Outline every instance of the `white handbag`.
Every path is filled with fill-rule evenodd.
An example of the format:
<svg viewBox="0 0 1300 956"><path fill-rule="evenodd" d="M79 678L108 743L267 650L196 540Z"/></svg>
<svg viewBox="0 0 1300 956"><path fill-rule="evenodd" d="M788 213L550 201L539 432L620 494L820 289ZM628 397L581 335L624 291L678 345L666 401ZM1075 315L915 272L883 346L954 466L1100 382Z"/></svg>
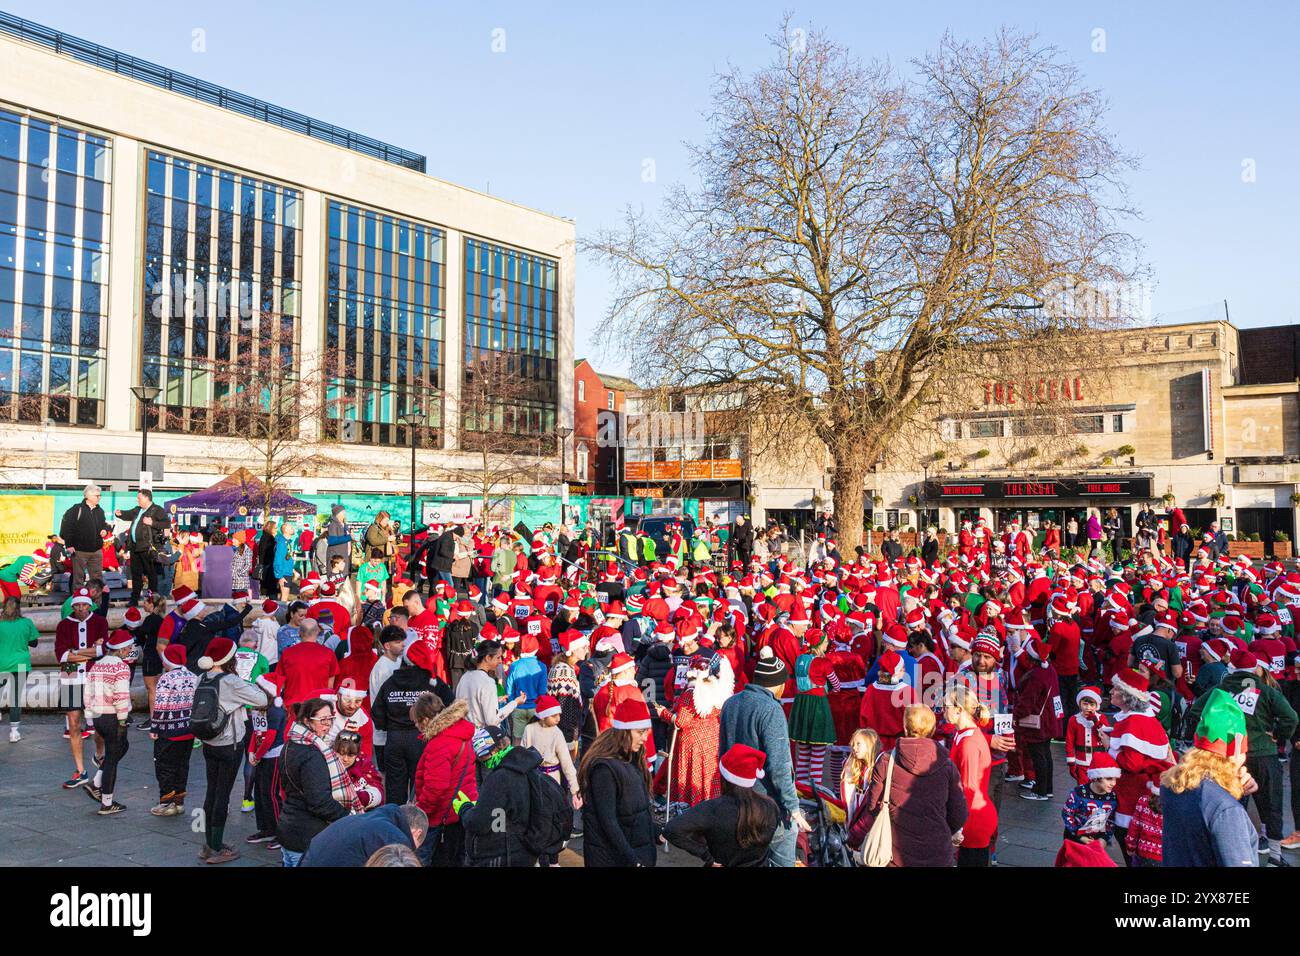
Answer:
<svg viewBox="0 0 1300 956"><path fill-rule="evenodd" d="M892 774L894 767L894 755L891 750L881 806L869 832L859 852L859 863L865 867L877 868L889 866L893 858L891 806L890 797L892 786Z"/></svg>

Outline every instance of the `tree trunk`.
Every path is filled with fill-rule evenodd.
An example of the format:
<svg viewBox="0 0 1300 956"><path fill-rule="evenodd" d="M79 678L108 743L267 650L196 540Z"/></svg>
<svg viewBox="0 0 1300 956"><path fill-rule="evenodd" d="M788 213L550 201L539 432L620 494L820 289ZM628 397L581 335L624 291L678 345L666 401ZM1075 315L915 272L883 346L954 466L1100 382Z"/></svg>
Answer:
<svg viewBox="0 0 1300 956"><path fill-rule="evenodd" d="M864 518L864 481L868 469L860 448L851 443L842 442L830 448L834 464L832 479L832 490L835 520L838 527L837 543L840 554L845 562L850 562L855 558L854 549L862 543Z"/></svg>

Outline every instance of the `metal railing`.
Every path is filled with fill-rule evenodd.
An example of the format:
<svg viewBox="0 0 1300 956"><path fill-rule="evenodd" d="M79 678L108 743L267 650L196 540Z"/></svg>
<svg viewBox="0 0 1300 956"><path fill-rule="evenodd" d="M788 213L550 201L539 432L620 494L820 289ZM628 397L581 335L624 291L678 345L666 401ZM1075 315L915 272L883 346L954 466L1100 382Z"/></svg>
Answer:
<svg viewBox="0 0 1300 956"><path fill-rule="evenodd" d="M66 56L172 92L358 152L371 157L422 173L426 172L426 157L378 140L219 86L214 84L8 14L0 11L0 32L40 45Z"/></svg>

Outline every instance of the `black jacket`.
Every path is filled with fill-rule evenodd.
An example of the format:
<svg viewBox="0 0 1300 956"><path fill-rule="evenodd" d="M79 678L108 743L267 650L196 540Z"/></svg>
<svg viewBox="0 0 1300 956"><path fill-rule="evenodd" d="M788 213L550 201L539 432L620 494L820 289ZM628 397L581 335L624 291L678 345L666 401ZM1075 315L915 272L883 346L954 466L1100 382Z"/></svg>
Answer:
<svg viewBox="0 0 1300 956"><path fill-rule="evenodd" d="M251 611L251 606L246 607L240 612L228 604L221 608L210 612L202 619L188 620L179 634L172 637L169 643L178 643L186 648L188 669L201 676L203 672L198 669L198 659L204 655L209 644L215 636L230 636L230 632L234 632L236 639L245 619Z"/></svg>
<svg viewBox="0 0 1300 956"><path fill-rule="evenodd" d="M654 867L656 858L656 834L645 777L639 768L623 760L601 759L594 762L589 770L588 786L583 792L583 855L585 867L630 867L638 865Z"/></svg>
<svg viewBox="0 0 1300 956"><path fill-rule="evenodd" d="M128 527L127 538L129 551L133 553L152 553L158 550L161 543L163 534L168 524L167 514L156 504L151 504L144 512L145 516L152 519L152 525L145 525L142 519L140 524L135 527L134 534ZM141 509L137 507L119 512L121 520L132 523Z"/></svg>
<svg viewBox="0 0 1300 956"><path fill-rule="evenodd" d="M293 742L285 743L280 759L279 775L285 793L276 832L278 841L291 852L305 852L314 837L334 821L348 815L348 811L332 797L328 768L323 754L313 745Z"/></svg>
<svg viewBox="0 0 1300 956"><path fill-rule="evenodd" d="M643 688L647 679L652 680L655 686L655 700L661 704L666 700L665 685L667 677L673 670L673 660L671 652L667 643L656 641L647 651L637 667L636 676L636 683Z"/></svg>
<svg viewBox="0 0 1300 956"><path fill-rule="evenodd" d="M429 550L428 567L430 572L429 577L433 577L432 571L442 571L450 574L454 560L456 545L456 539L454 533L449 530L442 533L433 543Z"/></svg>
<svg viewBox="0 0 1300 956"><path fill-rule="evenodd" d="M81 552L95 552L104 548L101 532L109 530L104 512L100 506L90 507L84 500L66 511L61 522L59 536L68 548Z"/></svg>
<svg viewBox="0 0 1300 956"><path fill-rule="evenodd" d="M766 839L757 846L742 849L736 842L740 804L734 796L724 795L703 802L670 819L664 829L664 835L668 842L699 858L707 865L717 862L725 867L757 867L765 864L778 821L777 813L774 806Z"/></svg>
<svg viewBox="0 0 1300 956"><path fill-rule="evenodd" d="M538 772L542 757L534 748L513 747L501 760L497 767L486 775L479 787L477 800L474 805L461 810L460 819L466 834L466 848L471 866L500 860L505 866L532 867L537 860L523 844L522 838L529 822L530 796L527 774Z"/></svg>
<svg viewBox="0 0 1300 956"><path fill-rule="evenodd" d="M727 544L735 551L742 551L749 552L753 550L754 536L753 525L747 521L744 525L733 523Z"/></svg>
<svg viewBox="0 0 1300 956"><path fill-rule="evenodd" d="M406 731L414 733L416 729L410 718L410 709L420 695L426 692L432 692L442 699L444 706L452 702L453 696L451 689L446 683L432 677L429 671L404 663L380 686L371 708L371 717L376 728L390 733Z"/></svg>

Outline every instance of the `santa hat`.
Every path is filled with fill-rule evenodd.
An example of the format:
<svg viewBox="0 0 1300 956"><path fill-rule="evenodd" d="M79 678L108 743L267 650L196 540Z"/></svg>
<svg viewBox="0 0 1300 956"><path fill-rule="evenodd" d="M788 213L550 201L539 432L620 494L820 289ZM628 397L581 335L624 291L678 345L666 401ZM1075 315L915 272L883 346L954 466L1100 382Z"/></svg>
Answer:
<svg viewBox="0 0 1300 956"><path fill-rule="evenodd" d="M314 691L310 696L332 703L337 700L338 694L336 690L325 686Z"/></svg>
<svg viewBox="0 0 1300 956"><path fill-rule="evenodd" d="M635 661L629 654L624 653L620 654L615 654L610 663L610 673L615 674L635 667Z"/></svg>
<svg viewBox="0 0 1300 956"><path fill-rule="evenodd" d="M901 656L893 650L887 650L881 656L879 662L879 672L881 676L888 676L891 682L898 682L905 674L905 664Z"/></svg>
<svg viewBox="0 0 1300 956"><path fill-rule="evenodd" d="M105 641L105 649L108 651L114 651L123 649L134 645L134 636L128 629L120 629L113 632Z"/></svg>
<svg viewBox="0 0 1300 956"><path fill-rule="evenodd" d="M378 580L371 579L366 581L363 587L363 597L370 600L377 600L382 596L383 590L382 586Z"/></svg>
<svg viewBox="0 0 1300 956"><path fill-rule="evenodd" d="M406 662L413 666L430 672L434 670L433 663L432 650L425 640L414 640L405 650L403 656Z"/></svg>
<svg viewBox="0 0 1300 956"><path fill-rule="evenodd" d="M50 559L50 554L48 546L43 546L34 550L32 556L38 562L48 563Z"/></svg>
<svg viewBox="0 0 1300 956"><path fill-rule="evenodd" d="M1111 678L1111 682L1113 686L1134 697L1145 698L1149 692L1149 682L1147 678L1132 668L1123 668Z"/></svg>
<svg viewBox="0 0 1300 956"><path fill-rule="evenodd" d="M1232 652L1233 646L1226 638L1214 638L1204 643L1202 647L1210 656L1216 662L1224 660L1230 656Z"/></svg>
<svg viewBox="0 0 1300 956"><path fill-rule="evenodd" d="M175 604L179 604L194 596L193 590L187 586L181 585L174 588L171 593L171 599Z"/></svg>
<svg viewBox="0 0 1300 956"><path fill-rule="evenodd" d="M1211 691L1193 736L1194 747L1225 757L1233 757L1247 750L1246 720L1241 707L1229 693L1220 688L1216 688Z"/></svg>
<svg viewBox="0 0 1300 956"><path fill-rule="evenodd" d="M522 657L532 657L536 656L539 650L539 644L536 636L531 633L523 633L520 644L520 653Z"/></svg>
<svg viewBox="0 0 1300 956"><path fill-rule="evenodd" d="M1255 654L1247 650L1241 649L1237 649L1231 655L1230 662L1232 671L1237 672L1252 672L1259 666L1260 662Z"/></svg>
<svg viewBox="0 0 1300 956"><path fill-rule="evenodd" d="M454 604L453 609L457 616L463 618L468 618L473 616L475 612L474 604L467 599L461 599Z"/></svg>
<svg viewBox="0 0 1300 956"><path fill-rule="evenodd" d="M279 610L279 603L273 599L267 598L263 603L261 607L262 613L267 616L273 616L277 614Z"/></svg>
<svg viewBox="0 0 1300 956"><path fill-rule="evenodd" d="M87 588L82 588L75 593L70 600L70 605L75 606L81 604L93 606L94 602Z"/></svg>
<svg viewBox="0 0 1300 956"><path fill-rule="evenodd" d="M723 754L719 764L719 770L723 779L736 786L747 788L753 788L757 781L765 776L764 766L767 758L765 753L744 744L735 743Z"/></svg>
<svg viewBox="0 0 1300 956"><path fill-rule="evenodd" d="M1076 704L1080 704L1085 700L1093 700L1099 707L1102 701L1102 696L1100 688L1090 685L1080 689L1076 695Z"/></svg>
<svg viewBox="0 0 1300 956"><path fill-rule="evenodd" d="M285 678L282 673L274 671L260 675L254 682L272 697L275 706L279 707L283 705L282 693L285 682Z"/></svg>
<svg viewBox="0 0 1300 956"><path fill-rule="evenodd" d="M139 627L143 622L144 618L138 607L128 607L124 614L123 622L125 627L133 630Z"/></svg>
<svg viewBox="0 0 1300 956"><path fill-rule="evenodd" d="M161 655L165 668L170 669L185 666L187 659L187 651L185 646L180 644L171 643L164 648Z"/></svg>
<svg viewBox="0 0 1300 956"><path fill-rule="evenodd" d="M1027 654L1033 659L1040 662L1046 662L1050 652L1050 648L1046 642L1039 637L1035 636L1026 641L1024 646Z"/></svg>
<svg viewBox="0 0 1300 956"><path fill-rule="evenodd" d="M666 621L661 621L654 629L653 633L656 640L665 643L672 643L676 638L677 632L673 625Z"/></svg>
<svg viewBox="0 0 1300 956"><path fill-rule="evenodd" d="M537 697L536 702L535 716L540 720L551 716L555 716L561 714L561 706L559 702L555 697L548 694L544 694Z"/></svg>
<svg viewBox="0 0 1300 956"><path fill-rule="evenodd" d="M590 639L580 631L573 628L568 628L560 634L558 639L563 652L568 655L590 644Z"/></svg>
<svg viewBox="0 0 1300 956"><path fill-rule="evenodd" d="M1106 778L1112 778L1117 779L1122 775L1122 771L1114 757L1104 750L1093 753L1087 771L1088 780L1094 780Z"/></svg>
<svg viewBox="0 0 1300 956"><path fill-rule="evenodd" d="M347 698L351 700L360 700L368 697L368 688L356 685L350 682L351 678L347 678L344 683L341 683L337 689L339 696Z"/></svg>
<svg viewBox="0 0 1300 956"><path fill-rule="evenodd" d="M629 698L621 701L615 707L611 726L615 729L624 730L648 730L651 726L651 720L649 711L645 702L639 698Z"/></svg>
<svg viewBox="0 0 1300 956"><path fill-rule="evenodd" d="M207 671L222 665L231 659L235 653L236 647L235 643L227 638L221 637L214 637L209 643L204 655L199 658L197 665L200 670Z"/></svg>
<svg viewBox="0 0 1300 956"><path fill-rule="evenodd" d="M187 620L191 620L197 617L203 610L204 604L196 598L192 596L177 605L176 610Z"/></svg>

